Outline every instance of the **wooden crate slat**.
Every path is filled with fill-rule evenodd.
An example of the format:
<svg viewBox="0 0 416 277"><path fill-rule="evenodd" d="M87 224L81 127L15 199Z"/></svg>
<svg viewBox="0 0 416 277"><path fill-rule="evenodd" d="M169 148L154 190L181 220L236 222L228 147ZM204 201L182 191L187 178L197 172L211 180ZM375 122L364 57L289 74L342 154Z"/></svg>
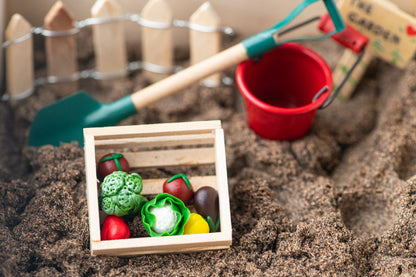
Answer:
<svg viewBox="0 0 416 277"><path fill-rule="evenodd" d="M104 149L113 148L122 148L130 146L131 147L138 146L145 147L168 146L193 145L210 144L214 142L214 136L211 132L206 134L175 135L159 137L145 137L120 139L114 140L115 139L107 140L100 140L96 141L95 145L97 150L102 150L99 152L105 152Z"/></svg>
<svg viewBox="0 0 416 277"><path fill-rule="evenodd" d="M124 31L124 26L122 21L116 21L103 24L93 25L92 29L93 31L93 40L97 71L102 74L113 74L123 76L127 73L127 58ZM99 18L108 19L120 17L124 14L120 4L114 0L97 0L90 11L93 18Z"/></svg>
<svg viewBox="0 0 416 277"><path fill-rule="evenodd" d="M163 192L163 184L166 179L158 178L160 179L143 179L143 189L141 193L143 195L145 195L158 194ZM189 179L191 184L194 191L196 191L201 187L205 186L209 186L214 188L217 189L217 179L215 175L213 176L192 176L194 177L187 176Z"/></svg>
<svg viewBox="0 0 416 277"><path fill-rule="evenodd" d="M199 121L175 123L164 123L144 125L128 126L101 127L84 129L84 133L90 133L94 135L96 141L102 139L116 139L120 138L165 136L183 134L197 134L211 132L215 129L221 128L221 123L217 119L212 121Z"/></svg>
<svg viewBox="0 0 416 277"><path fill-rule="evenodd" d="M163 254L166 253L188 253L201 251L212 250L217 250L226 249L230 247L231 243L228 243L228 241L220 242L217 240L208 246L205 242L200 244L205 246L195 247L197 246L189 247L185 247L181 245L173 247L168 247L165 245L161 246L163 247L132 248L133 249L128 251L123 248L116 250L107 250L109 249L101 250L92 250L93 255L97 255L112 256L116 255L119 256L128 256L126 257L137 255Z"/></svg>
<svg viewBox="0 0 416 277"><path fill-rule="evenodd" d="M214 158L213 148L196 148L194 149L176 149L170 150L150 151L122 153L128 161L131 168L138 168L161 167L165 167L181 165L200 165L211 164L215 162L215 156Z"/></svg>
<svg viewBox="0 0 416 277"><path fill-rule="evenodd" d="M114 255L114 253L121 255L136 254L148 254L168 252L186 252L211 249L212 245L215 249L221 248L225 248L229 247L230 243L227 236L226 236L221 232L214 233L172 236L158 237L151 237L133 238L121 240L95 242L92 252L97 255L104 254L109 254ZM207 245L206 241L210 241L210 244Z"/></svg>
<svg viewBox="0 0 416 277"><path fill-rule="evenodd" d="M77 49L75 35L67 35L63 36L48 36L45 38L46 50L46 55L48 76L67 77L74 75L78 71L77 58ZM64 31L74 29L75 24L73 19L61 1L57 1L52 7L45 17L44 22L45 29L51 31ZM65 86L58 86L63 87L70 92L75 92L77 89L77 83L66 83Z"/></svg>
<svg viewBox="0 0 416 277"><path fill-rule="evenodd" d="M190 54L191 64L195 64L221 51L221 34L218 32L204 32L190 28ZM218 15L209 2L205 2L194 12L190 18L190 23L214 29L219 28L221 22ZM217 73L208 77L201 81L204 85L212 87L220 85L220 73Z"/></svg>
<svg viewBox="0 0 416 277"><path fill-rule="evenodd" d="M142 27L142 52L143 62L159 66L170 68L173 66L173 37L171 28L163 29L157 29L149 27ZM171 9L165 0L150 0L142 10L141 15L143 19L164 24L171 24L173 17ZM155 73L145 70L144 73L149 80L153 82L160 80L168 76L170 73L163 74L159 73Z"/></svg>
<svg viewBox="0 0 416 277"><path fill-rule="evenodd" d="M25 35L30 34L29 38L21 42L9 45L5 50L6 56L6 67L7 89L8 94L12 97L33 89L34 87L34 73L33 50L33 39L31 33L32 25L24 18L18 14L14 14L11 19L5 31L5 37L7 41L10 41L21 37Z"/></svg>

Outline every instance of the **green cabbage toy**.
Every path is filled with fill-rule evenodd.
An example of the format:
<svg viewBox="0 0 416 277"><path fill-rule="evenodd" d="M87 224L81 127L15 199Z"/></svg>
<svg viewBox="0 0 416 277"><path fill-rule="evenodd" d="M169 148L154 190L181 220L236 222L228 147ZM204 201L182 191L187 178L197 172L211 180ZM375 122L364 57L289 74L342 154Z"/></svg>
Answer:
<svg viewBox="0 0 416 277"><path fill-rule="evenodd" d="M99 201L101 209L106 213L110 215L122 216L129 215L134 215L139 213L142 207L148 200L140 194L143 188L142 179L140 175L136 173L129 174L122 171L115 171L105 177L101 186Z"/></svg>
<svg viewBox="0 0 416 277"><path fill-rule="evenodd" d="M141 211L143 225L150 236L155 237L163 236L180 235L184 233L184 227L190 216L190 211L181 200L167 193L159 194L153 199L144 205Z"/></svg>

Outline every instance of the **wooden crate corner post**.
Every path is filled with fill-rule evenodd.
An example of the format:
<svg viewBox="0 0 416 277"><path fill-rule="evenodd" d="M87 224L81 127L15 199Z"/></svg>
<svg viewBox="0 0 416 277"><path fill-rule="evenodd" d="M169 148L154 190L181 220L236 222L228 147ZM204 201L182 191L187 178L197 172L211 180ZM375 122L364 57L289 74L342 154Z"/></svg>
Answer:
<svg viewBox="0 0 416 277"><path fill-rule="evenodd" d="M84 129L84 149L86 172L86 178L87 186L86 190L88 210L88 216L90 232L90 245L91 253L94 253L95 244L101 240L100 227L100 220L98 199L97 180L97 176L95 168L96 164L95 157L94 134L87 129ZM95 167L92 169L91 167Z"/></svg>
<svg viewBox="0 0 416 277"><path fill-rule="evenodd" d="M121 77L127 75L127 59L124 30L124 25L122 21L118 21L111 22L112 19L119 18L124 14L121 6L116 0L97 0L91 10L91 14L92 18L101 19L108 19L109 21L101 24L93 25L93 39L97 73L101 76L101 79L108 79L109 76L114 77Z"/></svg>
<svg viewBox="0 0 416 277"><path fill-rule="evenodd" d="M194 12L190 18L191 27L190 32L190 49L191 65L195 64L203 60L220 52L221 48L221 35L219 31L213 31L220 27L221 21L217 13L214 9L210 2L205 2ZM217 87L220 83L220 72L210 76L201 81L202 84L209 87ZM205 32L204 28L211 29L206 31Z"/></svg>
<svg viewBox="0 0 416 277"><path fill-rule="evenodd" d="M220 225L224 235L224 241L231 245L232 239L232 228L231 223L230 204L228 188L228 178L227 173L225 142L224 133L223 129L215 129L215 161L217 181L217 185L219 197L219 203L221 212Z"/></svg>
<svg viewBox="0 0 416 277"><path fill-rule="evenodd" d="M152 82L155 82L165 78L172 73L171 71L173 67L173 46L172 25L173 15L171 9L165 0L149 0L141 12L141 17L145 22L149 22L149 26L142 26L142 58L144 66L144 76ZM155 26L159 24L159 28Z"/></svg>
<svg viewBox="0 0 416 277"><path fill-rule="evenodd" d="M32 26L25 18L19 14L14 14L11 19L6 29L5 33L6 41L12 41L16 39L22 38L27 36L27 38L19 42L9 44L6 48L6 69L7 91L9 97L12 100L19 97L30 94L34 88L34 75L33 40L31 32Z"/></svg>

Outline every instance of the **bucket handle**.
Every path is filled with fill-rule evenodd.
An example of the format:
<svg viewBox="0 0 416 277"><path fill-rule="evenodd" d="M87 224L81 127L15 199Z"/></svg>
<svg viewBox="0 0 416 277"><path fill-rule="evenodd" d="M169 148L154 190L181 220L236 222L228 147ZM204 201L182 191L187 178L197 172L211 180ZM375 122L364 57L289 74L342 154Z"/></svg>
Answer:
<svg viewBox="0 0 416 277"><path fill-rule="evenodd" d="M319 109L323 109L329 106L337 96L340 91L350 77L353 71L363 58L365 51L365 47L363 47L361 52L358 56L355 62L345 76L341 83L326 102L319 107ZM314 97L313 96L312 102L314 102L324 93L328 90L328 87L325 85L322 89L318 91Z"/></svg>
<svg viewBox="0 0 416 277"><path fill-rule="evenodd" d="M357 59L350 69L341 83L331 96L319 109L323 109L329 106L337 96L347 81L358 64L359 64L363 57L365 52L365 48L368 42L368 38L367 38L356 31L349 26L344 25L334 5L331 6L332 0L324 0L325 4L327 4L327 9L332 11L330 13L323 16L317 16L304 21L293 26L280 31L280 36L281 36L294 30L321 19L320 25L324 25L325 22L329 22L329 19L332 19L332 25L326 28L331 28L331 30L321 30L329 33L327 37L331 37L345 47L347 47L357 53L359 48L352 46L361 46L361 52L358 54ZM318 91L313 98L311 102L315 102L321 95L330 89L326 85ZM293 41L308 40L306 39L300 39L296 40L294 39L282 42L277 45L280 45L289 41ZM252 58L256 61L262 60L260 55ZM347 34L343 36L342 32L346 30L348 26ZM333 29L335 24L335 31ZM339 37L335 35L340 34ZM319 39L325 38L323 36ZM352 35L352 41L350 41Z"/></svg>
<svg viewBox="0 0 416 277"><path fill-rule="evenodd" d="M321 0L304 0L299 4L284 18L274 26L264 31L242 41L243 46L246 50L247 56L251 59L260 56L265 53L287 42L291 42L311 40L324 40L344 30L346 26L333 0L323 0L324 3L330 17L334 25L334 29L328 33L318 37L311 37L290 39L285 41L279 41L281 34L281 29L287 25L296 17L308 6Z"/></svg>

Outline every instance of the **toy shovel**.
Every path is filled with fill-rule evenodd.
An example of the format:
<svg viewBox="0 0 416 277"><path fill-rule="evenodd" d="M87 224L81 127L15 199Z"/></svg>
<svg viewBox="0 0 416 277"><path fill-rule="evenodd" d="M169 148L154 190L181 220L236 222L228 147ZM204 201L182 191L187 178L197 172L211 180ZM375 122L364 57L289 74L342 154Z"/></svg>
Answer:
<svg viewBox="0 0 416 277"><path fill-rule="evenodd" d="M122 120L134 114L141 108L175 92L179 91L200 80L215 73L236 65L249 58L253 58L261 55L288 41L278 41L280 29L285 26L305 8L309 5L320 0L304 0L287 16L273 27L255 35L230 48L154 84L123 98L111 103L103 104L97 101L85 92L81 92L57 102L40 110L35 117L31 127L28 139L28 146L39 146L47 144L58 146L60 142L78 141L83 146L83 128L109 126L118 124ZM325 39L344 29L345 25L333 0L323 0L327 9L336 28L333 32L320 37L295 39L290 41Z"/></svg>

